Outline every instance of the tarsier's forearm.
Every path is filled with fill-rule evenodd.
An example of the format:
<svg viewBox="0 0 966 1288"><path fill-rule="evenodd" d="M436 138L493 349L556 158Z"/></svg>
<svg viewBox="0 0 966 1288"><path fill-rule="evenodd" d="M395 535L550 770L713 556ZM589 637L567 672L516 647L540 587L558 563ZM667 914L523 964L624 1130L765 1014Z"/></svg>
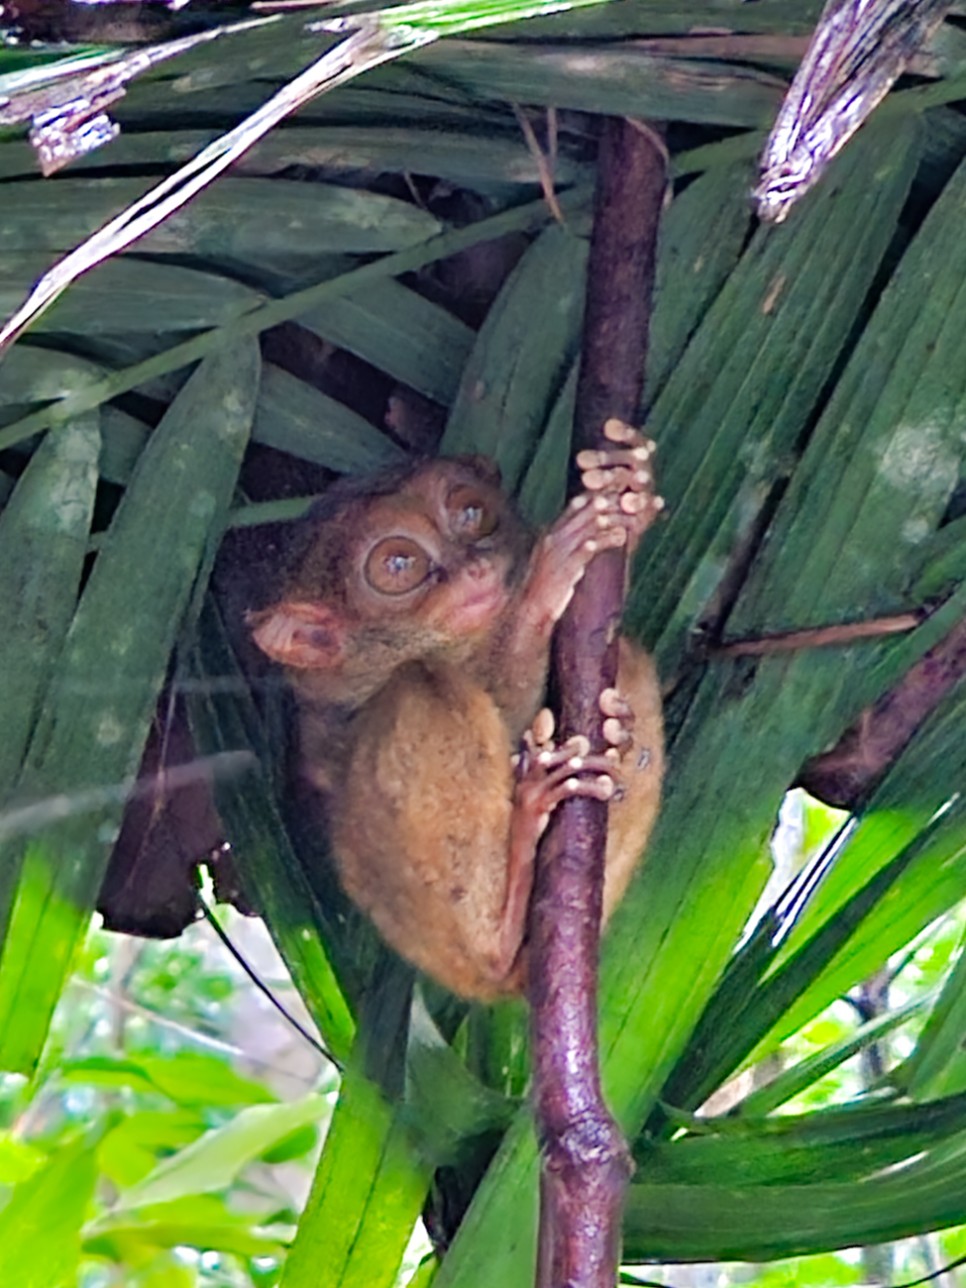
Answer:
<svg viewBox="0 0 966 1288"><path fill-rule="evenodd" d="M515 718L521 715L520 694L535 692L547 670L552 632L567 608L575 588L593 558L603 549L626 547L630 556L644 532L663 507L663 500L654 494L651 461L655 445L621 421L611 420L604 431L616 447L579 453L577 459L585 489L573 499L553 526L538 537L520 594L497 650L500 666L492 681L497 702ZM525 725L533 711L521 713Z"/></svg>

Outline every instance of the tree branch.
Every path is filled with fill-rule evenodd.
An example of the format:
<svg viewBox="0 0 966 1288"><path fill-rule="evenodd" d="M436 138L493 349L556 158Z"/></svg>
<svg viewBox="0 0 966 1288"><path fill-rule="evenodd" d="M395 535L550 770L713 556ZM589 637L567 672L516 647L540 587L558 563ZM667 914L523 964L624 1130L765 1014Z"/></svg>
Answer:
<svg viewBox="0 0 966 1288"><path fill-rule="evenodd" d="M628 1148L601 1095L597 1040L597 964L607 818L606 806L590 799L572 799L557 809L539 855L530 925L530 981L536 1113L543 1154L537 1286L545 1288L613 1288L619 1259L622 1206L632 1167ZM635 423L640 413L658 224L666 186L666 155L658 133L627 121L608 119L600 142L594 224L589 260L584 335L575 418L575 449L603 446L602 424L611 416ZM582 579L556 637L556 670L561 696L561 737L584 732L595 750L604 749L598 695L614 683L626 571L623 551L599 554Z"/></svg>
<svg viewBox="0 0 966 1288"><path fill-rule="evenodd" d="M925 721L966 674L966 623L965 619L959 621L942 640L920 658L892 688L861 714L855 724L843 734L836 746L807 761L796 783L829 804L854 811L862 806Z"/></svg>

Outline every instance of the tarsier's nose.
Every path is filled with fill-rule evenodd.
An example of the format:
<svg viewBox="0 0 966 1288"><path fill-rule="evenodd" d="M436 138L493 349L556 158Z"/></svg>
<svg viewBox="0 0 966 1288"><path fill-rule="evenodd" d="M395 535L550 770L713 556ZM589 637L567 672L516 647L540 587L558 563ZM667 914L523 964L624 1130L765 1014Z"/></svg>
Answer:
<svg viewBox="0 0 966 1288"><path fill-rule="evenodd" d="M493 572L492 563L485 553L474 549L471 559L467 565L467 574L475 580L483 580L491 576Z"/></svg>

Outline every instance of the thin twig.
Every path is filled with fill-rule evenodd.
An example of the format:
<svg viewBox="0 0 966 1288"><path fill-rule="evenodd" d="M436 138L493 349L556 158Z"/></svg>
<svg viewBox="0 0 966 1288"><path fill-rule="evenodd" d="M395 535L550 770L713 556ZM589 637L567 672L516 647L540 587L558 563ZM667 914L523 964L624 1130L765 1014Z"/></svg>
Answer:
<svg viewBox="0 0 966 1288"><path fill-rule="evenodd" d="M573 799L557 810L540 852L530 924L531 964L529 987L532 1012L535 1107L543 1154L537 1288L614 1288L619 1257L621 1214L632 1165L624 1138L602 1099L597 1042L597 965L607 807L591 799ZM588 271L584 339L575 418L576 448L601 446L603 423L611 416L635 423L640 411L658 223L666 186L665 161L651 138L622 120L606 121L599 151L595 216ZM623 552L611 551L597 557L583 578L558 632L556 664L561 693L561 734L584 733L598 750L603 748L598 694L615 681L617 638L622 609L625 573Z"/></svg>
<svg viewBox="0 0 966 1288"><path fill-rule="evenodd" d="M527 147L534 159L538 172L542 192L549 208L556 222L562 225L565 221L556 193L554 176L556 156L556 134L554 129L547 155L542 150L531 122L524 112L517 104L512 104L513 111Z"/></svg>
<svg viewBox="0 0 966 1288"><path fill-rule="evenodd" d="M865 639L878 639L886 635L907 632L919 626L928 614L916 611L857 622L844 623L773 634L767 634L730 641L713 647L710 652L717 657L766 656L782 652L789 652L822 647L843 646Z"/></svg>

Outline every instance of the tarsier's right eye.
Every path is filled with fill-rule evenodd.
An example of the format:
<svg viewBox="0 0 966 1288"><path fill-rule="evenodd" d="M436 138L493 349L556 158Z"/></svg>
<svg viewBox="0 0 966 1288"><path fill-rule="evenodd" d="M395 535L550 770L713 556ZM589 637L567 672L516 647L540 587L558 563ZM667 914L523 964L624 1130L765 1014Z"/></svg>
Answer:
<svg viewBox="0 0 966 1288"><path fill-rule="evenodd" d="M494 507L490 505L480 489L462 483L451 490L447 498L447 504L455 534L462 540L473 541L490 536L498 526L498 515Z"/></svg>
<svg viewBox="0 0 966 1288"><path fill-rule="evenodd" d="M431 560L426 551L414 540L401 536L393 536L380 541L370 551L365 562L364 573L366 580L375 590L388 595L404 594L416 589L426 581L432 570Z"/></svg>

